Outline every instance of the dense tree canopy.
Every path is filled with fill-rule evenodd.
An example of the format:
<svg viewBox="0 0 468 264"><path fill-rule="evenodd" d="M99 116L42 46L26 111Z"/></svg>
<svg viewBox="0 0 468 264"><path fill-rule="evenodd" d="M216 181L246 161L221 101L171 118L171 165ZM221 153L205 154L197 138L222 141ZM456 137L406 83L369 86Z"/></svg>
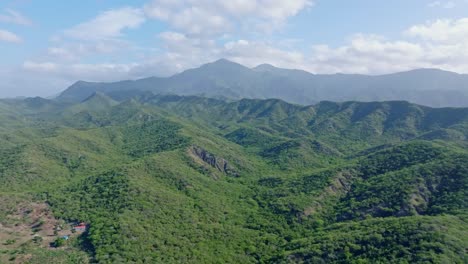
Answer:
<svg viewBox="0 0 468 264"><path fill-rule="evenodd" d="M46 203L56 219L70 225L84 221L87 226L86 231L52 251L32 240L0 246L0 261L14 261L30 255L29 263L160 263L462 263L466 262L467 235L468 133L468 115L466 109L434 109L401 102L366 103L339 103L325 102L312 106L293 105L279 100L245 100L230 102L214 99L144 94L120 96L118 101L98 93L81 103L71 104L42 99L0 101L0 223L8 227L16 225L11 215L19 211L18 204Z"/></svg>

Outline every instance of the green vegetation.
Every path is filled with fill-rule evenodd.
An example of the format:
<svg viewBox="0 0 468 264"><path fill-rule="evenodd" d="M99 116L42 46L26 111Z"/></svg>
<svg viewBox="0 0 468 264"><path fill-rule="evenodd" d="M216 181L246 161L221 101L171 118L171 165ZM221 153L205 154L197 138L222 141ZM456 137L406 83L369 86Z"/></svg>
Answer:
<svg viewBox="0 0 468 264"><path fill-rule="evenodd" d="M358 222L349 222L331 225L324 229L315 233L312 237L295 240L288 245L288 249L283 256L274 260L280 262L291 262L295 261L313 263L466 263L466 254L464 246L468 242L466 238L467 229L457 230L462 226L466 226L466 221L454 216L439 216L437 217L423 217L379 218L366 220Z"/></svg>
<svg viewBox="0 0 468 264"><path fill-rule="evenodd" d="M299 106L276 100L245 100L230 102L207 98L124 93L112 98L97 93L79 104L59 103L44 99L8 100L0 101L0 222L5 231L0 230L0 263L53 263L288 263L466 263L468 243L467 203L468 167L468 110L463 108L434 109L400 102L364 103L351 102L343 103L323 102L313 106ZM87 229L71 232L71 226L84 222ZM46 235L30 237L35 232L50 232ZM61 237L70 234L69 241Z"/></svg>
<svg viewBox="0 0 468 264"><path fill-rule="evenodd" d="M53 246L57 248L61 247L65 245L66 241L65 239L60 237L61 238L58 238L54 241Z"/></svg>
<svg viewBox="0 0 468 264"><path fill-rule="evenodd" d="M153 154L158 152L171 150L186 145L188 141L187 139L177 134L177 132L180 127L175 123L163 120L154 121L146 122L140 125L125 127L123 131L124 145L124 149L130 156L137 157L141 157L145 155Z"/></svg>

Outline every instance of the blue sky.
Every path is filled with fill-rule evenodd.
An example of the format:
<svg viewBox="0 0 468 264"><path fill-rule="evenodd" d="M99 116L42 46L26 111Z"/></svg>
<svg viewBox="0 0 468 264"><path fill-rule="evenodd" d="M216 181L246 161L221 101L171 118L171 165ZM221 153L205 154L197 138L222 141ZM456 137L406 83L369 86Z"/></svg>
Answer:
<svg viewBox="0 0 468 264"><path fill-rule="evenodd" d="M357 0L353 1L333 0L241 0L222 1L210 0L85 0L81 1L21 0L1 0L0 5L0 79L0 97L40 95L44 96L56 94L77 80L100 81L110 81L140 78L150 76L167 76L221 58L226 58L252 67L262 63L269 63L279 67L298 68L317 73L349 73L382 74L419 68L438 68L468 74L468 0L437 1L433 0L399 0L385 1Z"/></svg>

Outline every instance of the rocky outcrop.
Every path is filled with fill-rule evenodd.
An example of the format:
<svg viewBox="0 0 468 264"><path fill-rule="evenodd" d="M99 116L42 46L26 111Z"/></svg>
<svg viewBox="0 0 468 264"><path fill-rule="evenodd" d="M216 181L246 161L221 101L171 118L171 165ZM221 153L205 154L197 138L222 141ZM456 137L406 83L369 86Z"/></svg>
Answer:
<svg viewBox="0 0 468 264"><path fill-rule="evenodd" d="M219 157L218 157L202 148L197 146L191 146L189 149L189 154L193 157L215 169L222 173L226 174L227 175L236 177L239 175L238 174L234 168L230 165L228 161L223 158Z"/></svg>

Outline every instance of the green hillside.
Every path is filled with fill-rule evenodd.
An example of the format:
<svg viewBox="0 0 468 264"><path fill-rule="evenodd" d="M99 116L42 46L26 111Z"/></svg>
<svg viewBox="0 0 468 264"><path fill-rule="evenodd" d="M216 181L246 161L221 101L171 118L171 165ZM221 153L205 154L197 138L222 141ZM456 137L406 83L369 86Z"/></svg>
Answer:
<svg viewBox="0 0 468 264"><path fill-rule="evenodd" d="M158 95L137 92L110 96L99 93L75 104L39 98L0 101L0 263L466 263L468 243L467 203L468 167L468 108L429 108L401 101L377 102L323 102L309 106L290 104L277 99L228 101L194 96ZM81 221L87 226L84 231L71 231Z"/></svg>

